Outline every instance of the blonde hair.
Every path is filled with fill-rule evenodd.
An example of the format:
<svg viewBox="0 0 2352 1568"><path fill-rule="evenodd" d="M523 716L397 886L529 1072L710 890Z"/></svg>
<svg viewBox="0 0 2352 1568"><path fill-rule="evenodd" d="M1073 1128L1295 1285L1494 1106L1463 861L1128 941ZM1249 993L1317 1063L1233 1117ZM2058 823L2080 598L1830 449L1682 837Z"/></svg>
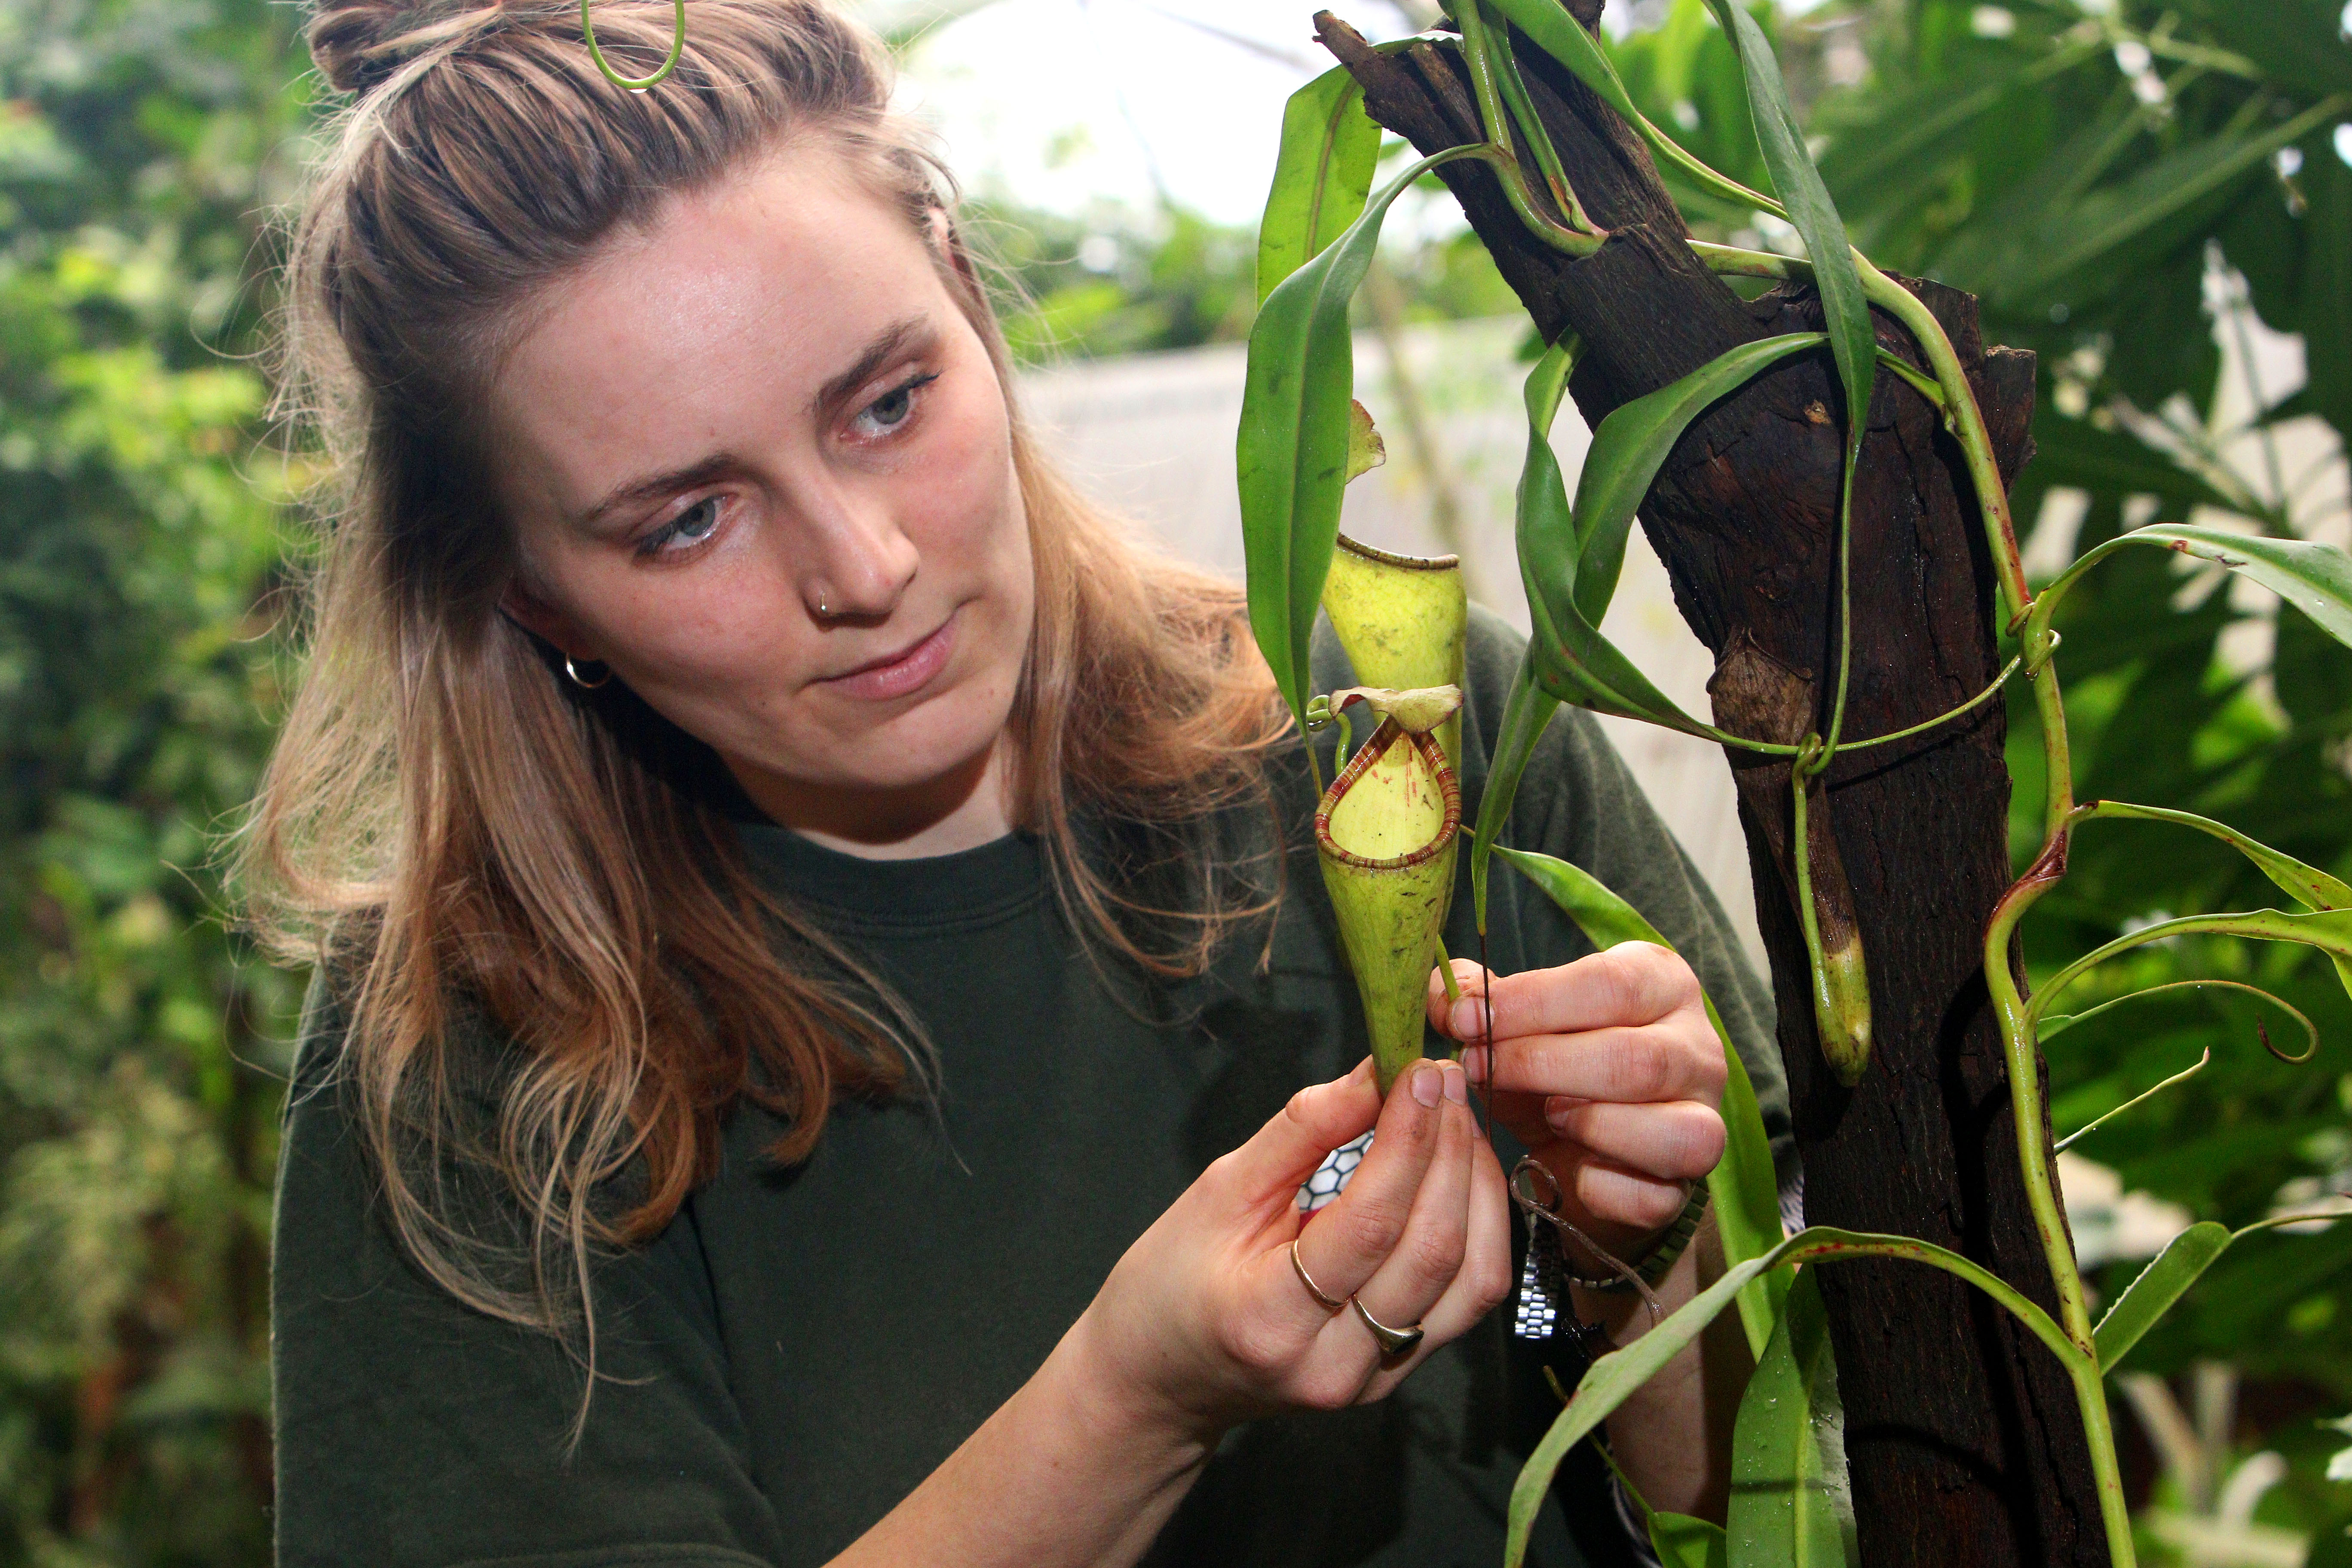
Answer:
<svg viewBox="0 0 2352 1568"><path fill-rule="evenodd" d="M308 668L236 852L253 923L284 954L323 963L347 1034L336 1068L378 1173L386 1221L425 1274L468 1304L508 1320L562 1331L583 1310L593 1250L650 1237L717 1168L722 1121L747 1099L783 1119L777 1160L805 1157L839 1096L900 1091L919 1058L920 1026L815 923L761 887L742 860L715 756L617 685L590 695L562 681L554 654L498 611L518 563L516 539L491 502L476 409L533 297L659 203L781 146L818 142L916 225L1009 386L1002 339L961 238L935 220L954 189L913 128L890 112L888 58L873 38L814 0L698 0L675 75L643 94L615 89L591 62L574 5L531 0L496 5L328 4L310 25L312 57L333 87L353 94L292 234L282 380L289 411L317 427L338 480L309 604ZM1253 800L1273 814L1265 752L1286 728L1233 585L1145 553L1043 461L1014 413L1013 455L1035 558L1035 625L1013 714L1017 819L1041 836L1064 910L1106 955L1162 976L1198 973L1231 924L1278 897L1209 842L1215 814ZM647 72L669 47L670 5L603 0L597 40L623 73ZM453 1047L473 1013L509 1046L487 1063ZM481 1221L470 1205L487 1192L503 1219Z"/></svg>

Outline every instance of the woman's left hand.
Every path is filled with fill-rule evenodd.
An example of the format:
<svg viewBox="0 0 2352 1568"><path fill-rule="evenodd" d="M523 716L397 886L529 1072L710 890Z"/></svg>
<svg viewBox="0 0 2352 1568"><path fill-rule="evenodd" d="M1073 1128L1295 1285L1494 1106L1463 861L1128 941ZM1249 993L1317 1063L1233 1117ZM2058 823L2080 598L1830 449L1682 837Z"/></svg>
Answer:
<svg viewBox="0 0 2352 1568"><path fill-rule="evenodd" d="M1696 976L1680 956L1654 943L1627 942L1559 967L1494 978L1491 990L1493 1064L1487 1064L1486 972L1472 960L1452 961L1462 997L1450 1005L1438 973L1430 976L1429 1016L1433 1026L1462 1045L1470 1083L1488 1089L1492 1115L1550 1170L1560 1188L1562 1214L1620 1258L1634 1258L1684 1209L1693 1183L1705 1178L1721 1157L1727 1138L1718 1109L1727 1069Z"/></svg>

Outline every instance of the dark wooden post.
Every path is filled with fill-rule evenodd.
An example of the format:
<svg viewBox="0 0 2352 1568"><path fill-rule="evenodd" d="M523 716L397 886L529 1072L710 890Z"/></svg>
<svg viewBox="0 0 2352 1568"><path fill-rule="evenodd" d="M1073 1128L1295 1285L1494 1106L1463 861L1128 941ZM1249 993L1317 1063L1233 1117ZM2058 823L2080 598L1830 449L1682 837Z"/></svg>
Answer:
<svg viewBox="0 0 2352 1568"><path fill-rule="evenodd" d="M1786 858L1790 816L1787 766L1731 753L1777 996L1811 1222L1919 1236L1973 1258L2057 1310L2020 1178L2001 1051L1979 971L1987 913L2010 879L2003 710L1997 701L1919 738L1839 758L1827 782L1832 820L1865 942L1874 1009L1875 1057L1858 1088L1841 1088L1818 1050ZM1847 1417L1846 1441L1864 1562L1875 1565L2098 1564L2107 1560L2084 1436L2067 1381L2052 1357L1986 1299L1939 1272L1893 1262L1855 1262L1822 1271ZM1790 719L1824 727L1834 658L1834 530L1843 408L1826 352L1772 371L1694 424L1666 464L1641 515L1687 622L1717 656L1717 721L1760 738ZM1811 290L1782 288L1748 303L1699 266L1644 146L1592 93L1519 37L1517 53L1579 198L1612 239L1590 259L1567 258L1526 233L1485 165L1461 162L1440 171L1548 341L1572 329L1588 347L1570 390L1589 424L1743 342L1822 324ZM1958 453L1920 396L1880 376L1853 505L1854 656L1847 736L1890 733L1955 707L1998 672L1989 554ZM1370 115L1427 153L1479 139L1473 99L1456 52L1424 43L1385 56L1326 12L1320 38L1363 84ZM1973 298L1925 282L1912 286L1940 319L1974 379L2007 478L2024 459L2034 380L2032 356L1981 345ZM1924 363L1906 331L1882 316L1880 342ZM1580 22L1594 25L1600 0L1576 0Z"/></svg>

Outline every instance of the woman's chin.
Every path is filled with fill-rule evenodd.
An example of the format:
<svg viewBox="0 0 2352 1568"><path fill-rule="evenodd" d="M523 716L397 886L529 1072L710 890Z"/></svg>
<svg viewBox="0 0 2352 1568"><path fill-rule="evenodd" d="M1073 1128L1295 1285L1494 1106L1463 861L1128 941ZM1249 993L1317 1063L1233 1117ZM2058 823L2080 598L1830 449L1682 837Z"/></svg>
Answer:
<svg viewBox="0 0 2352 1568"><path fill-rule="evenodd" d="M728 763L758 797L762 792L753 779L785 795L824 796L831 811L842 810L861 796L872 796L877 807L887 801L905 801L934 794L942 799L967 795L984 778L1003 728L970 734L959 724L951 733L905 722L884 725L852 737L832 732L813 736L804 743L751 755L728 755Z"/></svg>

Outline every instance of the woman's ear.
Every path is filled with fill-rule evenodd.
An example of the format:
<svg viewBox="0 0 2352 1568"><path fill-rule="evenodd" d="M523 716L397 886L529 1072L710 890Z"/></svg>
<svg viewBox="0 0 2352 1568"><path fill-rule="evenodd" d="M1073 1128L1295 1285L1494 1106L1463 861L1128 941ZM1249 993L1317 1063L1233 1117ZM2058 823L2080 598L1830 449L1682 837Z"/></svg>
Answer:
<svg viewBox="0 0 2352 1568"><path fill-rule="evenodd" d="M520 574L511 580L499 601L499 610L511 621L556 649L565 658L585 663L598 658L587 640L563 613L537 595Z"/></svg>

